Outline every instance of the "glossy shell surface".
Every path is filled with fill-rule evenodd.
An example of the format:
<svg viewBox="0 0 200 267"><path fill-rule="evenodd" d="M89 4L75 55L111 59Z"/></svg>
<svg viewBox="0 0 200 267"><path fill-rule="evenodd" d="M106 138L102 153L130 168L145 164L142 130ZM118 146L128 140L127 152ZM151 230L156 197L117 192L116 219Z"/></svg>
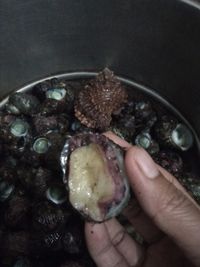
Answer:
<svg viewBox="0 0 200 267"><path fill-rule="evenodd" d="M124 168L123 150L114 143L104 136L99 134L79 134L67 140L61 155L61 164L64 175L64 182L69 193L69 199L73 207L80 212L83 216L89 220L101 222L119 214L126 204L129 198L129 187L127 177ZM81 153L82 157L78 158Z"/></svg>

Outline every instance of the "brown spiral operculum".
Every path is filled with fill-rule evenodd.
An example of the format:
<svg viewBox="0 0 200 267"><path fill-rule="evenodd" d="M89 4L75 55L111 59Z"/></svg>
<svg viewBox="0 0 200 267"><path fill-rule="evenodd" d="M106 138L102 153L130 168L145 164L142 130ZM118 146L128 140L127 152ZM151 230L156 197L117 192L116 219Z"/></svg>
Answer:
<svg viewBox="0 0 200 267"><path fill-rule="evenodd" d="M106 68L98 74L96 78L92 80L87 84L83 90L81 90L75 103L75 115L80 121L80 122L88 127L93 128L100 129L104 129L110 125L112 118L112 114L118 110L123 107L123 106L127 101L128 95L125 89L120 82L113 72Z"/></svg>

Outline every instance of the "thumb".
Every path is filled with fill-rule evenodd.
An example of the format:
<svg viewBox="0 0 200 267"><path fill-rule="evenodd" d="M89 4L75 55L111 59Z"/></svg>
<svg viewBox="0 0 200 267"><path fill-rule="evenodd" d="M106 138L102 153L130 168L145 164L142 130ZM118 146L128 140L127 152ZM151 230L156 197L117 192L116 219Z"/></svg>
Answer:
<svg viewBox="0 0 200 267"><path fill-rule="evenodd" d="M147 152L140 148L132 147L127 152L125 161L127 173L133 190L144 211L150 216L157 226L174 240L185 252L196 265L200 267L200 250L199 252L200 244L200 209L187 195L178 183L178 182L169 181L167 175L171 176L166 172L161 172L159 166L154 163L154 162Z"/></svg>

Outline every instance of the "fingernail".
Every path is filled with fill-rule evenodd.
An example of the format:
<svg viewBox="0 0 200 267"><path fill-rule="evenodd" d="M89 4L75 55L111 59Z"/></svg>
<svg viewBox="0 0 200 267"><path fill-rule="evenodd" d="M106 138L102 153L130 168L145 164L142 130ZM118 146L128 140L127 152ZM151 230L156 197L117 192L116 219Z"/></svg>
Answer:
<svg viewBox="0 0 200 267"><path fill-rule="evenodd" d="M150 179L154 179L155 178L159 175L159 171L156 164L155 164L153 160L150 156L146 151L142 149L138 149L138 151L136 155L135 154L135 159L138 166L142 172L144 176Z"/></svg>

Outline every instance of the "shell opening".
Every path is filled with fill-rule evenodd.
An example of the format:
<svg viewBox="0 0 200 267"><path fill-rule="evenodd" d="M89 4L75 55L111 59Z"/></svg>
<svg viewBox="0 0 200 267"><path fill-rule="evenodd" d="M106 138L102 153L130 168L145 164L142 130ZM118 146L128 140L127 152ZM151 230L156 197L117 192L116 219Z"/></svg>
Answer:
<svg viewBox="0 0 200 267"><path fill-rule="evenodd" d="M150 147L152 140L151 141L151 136L147 133L142 133L138 135L137 135L135 140L135 144L145 149L148 149Z"/></svg>
<svg viewBox="0 0 200 267"><path fill-rule="evenodd" d="M25 136L26 135L28 131L28 127L27 123L22 120L18 119L16 119L11 125L10 130L13 135L17 137Z"/></svg>
<svg viewBox="0 0 200 267"><path fill-rule="evenodd" d="M46 195L47 199L54 203L55 204L60 204L64 203L67 200L66 195L66 191L62 188L64 187L58 186L54 186L50 187L46 192Z"/></svg>
<svg viewBox="0 0 200 267"><path fill-rule="evenodd" d="M51 99L58 100L58 101L63 99L64 98L66 94L66 90L62 88L57 88L53 89L49 89L46 93L46 97Z"/></svg>
<svg viewBox="0 0 200 267"><path fill-rule="evenodd" d="M6 110L10 113L17 115L21 114L20 113L19 109L14 105L13 105L9 103L9 104L6 105Z"/></svg>
<svg viewBox="0 0 200 267"><path fill-rule="evenodd" d="M185 125L180 123L176 127L172 132L172 136L171 137L174 144L179 148L184 151L188 150L193 144L193 136L191 132Z"/></svg>
<svg viewBox="0 0 200 267"><path fill-rule="evenodd" d="M49 140L46 138L42 137L37 139L36 139L33 145L33 149L36 153L41 154L43 154L47 152L50 145Z"/></svg>
<svg viewBox="0 0 200 267"><path fill-rule="evenodd" d="M6 200L10 196L14 189L15 188L14 185L7 183L9 182L4 181L0 181L0 201L2 202Z"/></svg>

